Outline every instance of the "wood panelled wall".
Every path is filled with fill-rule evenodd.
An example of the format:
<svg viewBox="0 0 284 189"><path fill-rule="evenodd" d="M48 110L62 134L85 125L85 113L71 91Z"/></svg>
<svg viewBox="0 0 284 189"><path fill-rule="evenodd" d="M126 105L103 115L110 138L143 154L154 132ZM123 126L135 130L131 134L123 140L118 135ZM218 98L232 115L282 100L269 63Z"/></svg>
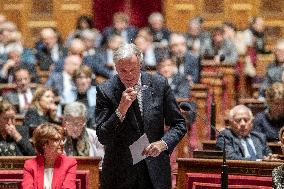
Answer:
<svg viewBox="0 0 284 189"><path fill-rule="evenodd" d="M202 16L205 20L204 26L207 28L212 28L219 25L226 20L233 22L239 29L243 29L247 27L249 18L255 16L262 16L265 20L266 30L269 35L275 35L279 36L284 35L284 0L165 0L163 4L166 21L166 25L173 31L179 31L186 32L188 27L188 20L195 16Z"/></svg>
<svg viewBox="0 0 284 189"><path fill-rule="evenodd" d="M45 27L53 27L58 29L64 39L70 31L74 29L77 17L83 14L92 16L93 13L92 8L92 4L93 0L0 0L0 13L6 15L8 19L16 23L18 27L23 34L24 40L26 45L32 47L34 43L38 38L40 30Z"/></svg>
<svg viewBox="0 0 284 189"><path fill-rule="evenodd" d="M267 27L266 31L269 36L284 36L284 0L163 0L163 10L166 20L166 25L173 31L186 32L188 20L194 16L201 15L205 20L204 26L207 28L211 28L220 24L225 20L229 20L236 24L239 29L244 29L247 25L249 17L259 15L265 17L265 23ZM62 35L64 39L75 26L75 22L77 17L82 14L93 15L93 0L0 0L0 12L7 16L8 19L14 21L22 32L26 43L28 46L32 46L37 38L40 30L44 27L56 27ZM140 6L148 6L146 4Z"/></svg>

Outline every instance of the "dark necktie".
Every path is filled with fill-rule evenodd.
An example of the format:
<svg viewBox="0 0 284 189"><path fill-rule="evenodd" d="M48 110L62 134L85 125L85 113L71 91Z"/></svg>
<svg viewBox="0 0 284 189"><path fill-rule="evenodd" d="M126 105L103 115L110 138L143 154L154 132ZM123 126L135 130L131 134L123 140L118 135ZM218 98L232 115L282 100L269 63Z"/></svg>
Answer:
<svg viewBox="0 0 284 189"><path fill-rule="evenodd" d="M138 124L141 135L144 133L144 129L143 122L140 109L139 106L138 99L136 99L132 104L135 115L137 120L137 124Z"/></svg>
<svg viewBox="0 0 284 189"><path fill-rule="evenodd" d="M247 147L250 157L251 160L256 160L257 158L252 146L250 144L248 140L250 138L246 138L245 141Z"/></svg>

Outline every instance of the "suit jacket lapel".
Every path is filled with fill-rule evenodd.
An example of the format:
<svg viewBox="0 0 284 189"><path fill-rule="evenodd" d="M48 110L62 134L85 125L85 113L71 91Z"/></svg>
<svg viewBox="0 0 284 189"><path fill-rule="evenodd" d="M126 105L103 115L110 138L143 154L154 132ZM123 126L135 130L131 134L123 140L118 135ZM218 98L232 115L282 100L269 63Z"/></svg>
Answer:
<svg viewBox="0 0 284 189"><path fill-rule="evenodd" d="M263 154L262 156L262 150L258 150L258 147L263 146L258 142L260 141L255 139L257 138L255 136L251 134L251 138L253 142L256 152L256 157L258 158L262 158Z"/></svg>
<svg viewBox="0 0 284 189"><path fill-rule="evenodd" d="M142 72L141 81L143 86L144 84L148 88L142 91L142 96L143 114L143 118L144 132L146 132L148 128L149 124L148 123L148 118L151 117L151 112L150 110L152 106L153 102L153 97L152 99L153 92L153 88L150 76L151 75L145 72Z"/></svg>
<svg viewBox="0 0 284 189"><path fill-rule="evenodd" d="M52 181L52 189L58 189L62 186L58 186L58 182L61 178L62 180L60 173L60 168L62 159L61 156L58 156L56 160L55 159L54 169Z"/></svg>

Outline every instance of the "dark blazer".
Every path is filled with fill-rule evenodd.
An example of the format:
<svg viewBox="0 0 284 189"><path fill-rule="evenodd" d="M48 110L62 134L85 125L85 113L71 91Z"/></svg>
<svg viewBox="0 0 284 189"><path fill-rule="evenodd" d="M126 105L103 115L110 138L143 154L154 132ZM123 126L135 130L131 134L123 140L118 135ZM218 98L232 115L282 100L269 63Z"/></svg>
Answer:
<svg viewBox="0 0 284 189"><path fill-rule="evenodd" d="M68 157L64 156L66 155L61 155L57 157L57 158L54 165L54 169L52 181L52 189L76 189L76 176L77 162L75 159ZM44 189L44 156L36 156L38 157L28 160L26 160L24 165L23 176L22 187L25 189Z"/></svg>
<svg viewBox="0 0 284 189"><path fill-rule="evenodd" d="M13 138L9 136L5 139L4 140L0 134L0 156L31 156L35 155L35 151L32 146L32 145L29 141L29 133L27 128L23 126L16 126L16 128L19 133L22 137L22 138L20 141L16 142ZM6 148L7 151L3 150Z"/></svg>
<svg viewBox="0 0 284 189"><path fill-rule="evenodd" d="M176 98L188 98L190 93L190 90L189 81L185 78L186 77L178 73L172 77L172 82L170 84L171 89L172 89L174 94Z"/></svg>
<svg viewBox="0 0 284 189"><path fill-rule="evenodd" d="M97 101L96 112L97 134L99 140L105 147L105 153L102 170L101 185L102 189L126 188L128 183L138 178L137 167L132 165L132 159L129 146L140 137L143 133L140 132L139 125L143 124L144 130L149 139L150 143L161 140L166 142L168 149L155 158L149 157L145 160L152 183L155 189L171 189L171 181L169 157L174 148L186 132L185 121L181 114L174 96L165 78L157 74L151 75L145 72L142 72L141 80L143 85L148 85L147 89L143 91L143 119L142 123L138 121L140 116L134 113L133 105L130 107L122 124L115 113L115 111L119 104L122 92L126 89L117 75L97 87ZM171 126L169 131L164 134L164 124Z"/></svg>
<svg viewBox="0 0 284 189"><path fill-rule="evenodd" d="M263 82L262 83L259 90L260 96L265 97L265 90L270 87L271 87L272 84L276 82L282 82L282 74L284 71L284 67L280 65L276 66L269 66L269 68L267 70L266 75Z"/></svg>
<svg viewBox="0 0 284 189"><path fill-rule="evenodd" d="M50 50L48 49L43 45L38 48L37 50L36 57L38 61L38 64L41 70L49 70L50 66L54 64L53 59L52 61ZM67 55L68 50L64 47L62 45L58 44L59 52L59 61L64 59Z"/></svg>
<svg viewBox="0 0 284 189"><path fill-rule="evenodd" d="M275 189L283 189L284 187L284 165L280 165L282 166L279 166L273 169L272 174L272 188Z"/></svg>
<svg viewBox="0 0 284 189"><path fill-rule="evenodd" d="M192 81L195 83L198 83L200 74L200 66L199 59L194 56L189 52L188 51L185 53L184 60L184 74L186 75L190 75L192 77Z"/></svg>
<svg viewBox="0 0 284 189"><path fill-rule="evenodd" d="M243 146L242 146L240 138L234 133L229 129L225 129L218 135L216 144L219 149L223 149L223 143L224 145L223 136L225 137L226 147L227 159L238 160L251 160L247 158L245 158L245 154ZM266 156L272 153L270 149L267 145L265 136L261 133L256 132L252 131L250 134L255 147L257 159L263 159L263 156Z"/></svg>
<svg viewBox="0 0 284 189"><path fill-rule="evenodd" d="M45 84L46 87L49 87L53 89L56 94L56 95L61 96L61 93L62 95L64 89L63 76L62 72L53 72L49 77Z"/></svg>

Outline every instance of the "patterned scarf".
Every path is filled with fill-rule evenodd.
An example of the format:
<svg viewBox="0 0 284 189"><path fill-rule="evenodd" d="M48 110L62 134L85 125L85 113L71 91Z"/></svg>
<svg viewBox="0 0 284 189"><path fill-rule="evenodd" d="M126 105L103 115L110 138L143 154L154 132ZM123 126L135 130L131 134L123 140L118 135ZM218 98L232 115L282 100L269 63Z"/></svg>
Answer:
<svg viewBox="0 0 284 189"><path fill-rule="evenodd" d="M66 155L71 156L89 156L90 146L88 140L89 137L87 132L85 128L83 131L83 134L77 139L73 139L69 136L68 135L67 140L65 144L65 149Z"/></svg>

